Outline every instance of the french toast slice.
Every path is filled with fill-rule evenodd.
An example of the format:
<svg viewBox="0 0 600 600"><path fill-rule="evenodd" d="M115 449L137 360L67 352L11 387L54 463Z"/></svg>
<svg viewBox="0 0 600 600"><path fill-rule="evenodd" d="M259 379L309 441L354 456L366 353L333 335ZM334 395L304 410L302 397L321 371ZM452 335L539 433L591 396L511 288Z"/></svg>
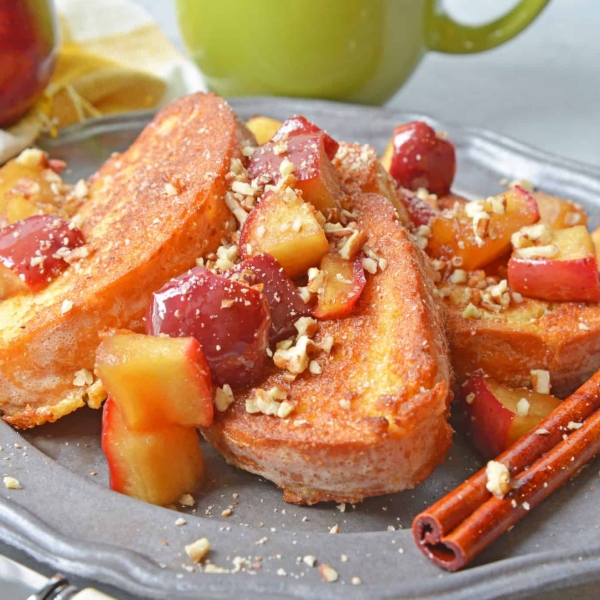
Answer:
<svg viewBox="0 0 600 600"><path fill-rule="evenodd" d="M470 302L464 295L465 286L457 285L454 292L446 299L446 329L450 347L452 362L458 383L465 381L472 372L480 368L489 376L510 387L526 387L531 385L531 370L543 369L549 371L553 394L562 398L568 396L600 368L600 307L597 303L549 302L526 298L519 304L512 303L508 308L495 312L478 308L479 314L477 318L466 316L465 310Z"/></svg>
<svg viewBox="0 0 600 600"><path fill-rule="evenodd" d="M361 193L352 199L359 226L369 237L369 245L388 262L387 269L368 276L367 284L351 314L341 320L321 321L316 339L317 345L330 335L334 339L333 351L315 356L322 369L321 375L311 375L308 370L289 383L282 371L272 368L260 387L266 389L276 386L285 391L296 409L285 419L246 412L245 403L254 394L250 388L236 391L234 403L224 412L217 414L213 426L203 431L204 436L230 463L271 480L284 490L284 498L287 502L313 504L321 501L356 502L366 497L399 491L417 485L444 459L451 443L451 429L447 422L451 390L451 372L442 316L435 298L429 265L402 225L391 203L380 195Z"/></svg>
<svg viewBox="0 0 600 600"><path fill-rule="evenodd" d="M103 331L113 327L142 331L143 317L153 292L171 278L194 266L196 258L214 250L231 225L232 215L224 201L231 161L240 155L240 144L249 134L223 100L211 94L196 94L173 102L156 116L127 151L108 160L91 180L88 200L76 216L84 232L89 256L74 264L38 294L12 297L0 303L0 410L3 418L14 426L26 428L53 421L83 405L89 397L102 393L94 383L92 374L96 349Z"/></svg>

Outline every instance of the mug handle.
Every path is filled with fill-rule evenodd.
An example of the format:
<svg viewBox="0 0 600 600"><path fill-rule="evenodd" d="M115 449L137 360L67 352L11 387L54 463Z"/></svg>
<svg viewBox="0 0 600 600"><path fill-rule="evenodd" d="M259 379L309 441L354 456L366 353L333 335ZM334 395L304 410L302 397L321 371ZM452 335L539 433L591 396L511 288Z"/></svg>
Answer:
<svg viewBox="0 0 600 600"><path fill-rule="evenodd" d="M505 15L489 23L478 26L462 25L453 20L445 11L440 0L428 0L426 9L427 37L427 45L430 50L453 54L465 54L476 53L488 50L507 42L518 34L530 24L548 4L549 0L523 0Z"/></svg>

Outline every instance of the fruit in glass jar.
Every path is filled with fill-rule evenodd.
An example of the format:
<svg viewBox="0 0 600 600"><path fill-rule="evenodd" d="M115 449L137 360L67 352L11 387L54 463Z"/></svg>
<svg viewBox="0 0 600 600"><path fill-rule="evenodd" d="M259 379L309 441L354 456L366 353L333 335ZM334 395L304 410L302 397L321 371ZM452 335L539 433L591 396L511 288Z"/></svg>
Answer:
<svg viewBox="0 0 600 600"><path fill-rule="evenodd" d="M329 218L336 218L341 206L342 193L340 177L328 156L328 135L321 131L316 133L298 134L267 143L256 150L250 159L247 173L251 179L258 178L265 183L276 183L286 174L292 174L297 179L293 186L302 191L303 198Z"/></svg>
<svg viewBox="0 0 600 600"><path fill-rule="evenodd" d="M213 420L213 394L210 370L198 341L194 337L182 338L156 337L129 332L119 332L104 339L96 351L95 371L108 395L119 405L124 421L128 428L137 431L152 431L170 424L193 427L209 427Z"/></svg>
<svg viewBox="0 0 600 600"><path fill-rule="evenodd" d="M58 42L56 23L51 0L28 0L8 1L0 2L0 91L0 128L5 127L16 121L30 108L46 86L53 72Z"/></svg>
<svg viewBox="0 0 600 600"><path fill-rule="evenodd" d="M600 301L600 287L598 269L598 262L593 241L584 225L551 231L544 245L533 245L515 249L508 263L508 281L511 289L527 297L550 301L593 302Z"/></svg>
<svg viewBox="0 0 600 600"><path fill-rule="evenodd" d="M208 364L215 384L219 386L229 384L232 388L250 385L262 378L266 362L269 331L271 321L267 299L258 289L241 284L223 276L217 275L201 267L197 267L170 281L153 295L146 317L146 333L153 335L165 334L172 337L194 337L199 341Z"/></svg>
<svg viewBox="0 0 600 600"><path fill-rule="evenodd" d="M397 126L382 158L382 163L391 176L402 186L414 191L420 188L424 188L433 194L441 196L449 193L456 171L456 158L453 144L436 133L434 129L422 121L415 121Z"/></svg>
<svg viewBox="0 0 600 600"><path fill-rule="evenodd" d="M262 284L264 293L268 302L271 318L271 325L269 335L269 340L271 344L286 338L296 333L294 324L300 317L310 315L312 311L309 305L305 304L296 286L286 273L278 261L269 254L260 254L239 263L227 271L224 275L247 285Z"/></svg>
<svg viewBox="0 0 600 600"><path fill-rule="evenodd" d="M0 299L21 291L37 292L47 286L49 282L69 266L65 259L72 250L84 244L84 239L81 231L70 226L68 222L52 215L37 215L12 224L0 230ZM23 283L15 290L16 278Z"/></svg>
<svg viewBox="0 0 600 600"><path fill-rule="evenodd" d="M501 384L477 371L460 387L459 406L466 416L465 423L468 434L476 447L486 459L491 459L498 455L518 439L534 428L562 402L551 394L543 394L523 388L510 388Z"/></svg>
<svg viewBox="0 0 600 600"><path fill-rule="evenodd" d="M360 251L353 260L345 260L338 251L330 251L323 258L320 265L320 270L323 275L323 281L317 294L317 304L313 312L314 317L322 320L342 318L349 314L359 298L366 284L365 274L362 264L363 255Z"/></svg>
<svg viewBox="0 0 600 600"><path fill-rule="evenodd" d="M268 192L248 216L241 230L239 243L241 254L244 259L263 253L270 254L279 262L289 277L293 279L305 275L309 268L317 265L323 256L330 248L323 228L318 221L313 207L303 201L301 196L295 194L292 189L288 189Z"/></svg>
<svg viewBox="0 0 600 600"><path fill-rule="evenodd" d="M246 127L251 131L259 145L262 145L271 140L274 134L278 131L282 124L280 121L264 116L256 116L249 119L246 123Z"/></svg>
<svg viewBox="0 0 600 600"><path fill-rule="evenodd" d="M104 403L102 425L102 449L108 462L110 489L152 504L165 506L176 502L183 494L192 492L205 476L203 457L196 428L173 425L167 425L152 431L135 431L127 427L121 407L111 398Z"/></svg>
<svg viewBox="0 0 600 600"><path fill-rule="evenodd" d="M458 203L452 211L444 211L430 221L431 235L426 250L432 257L448 260L455 256L462 258L462 268L468 271L482 268L508 253L511 248L511 236L525 226L536 223L539 219L537 204L531 194L518 186L498 196L463 204Z"/></svg>

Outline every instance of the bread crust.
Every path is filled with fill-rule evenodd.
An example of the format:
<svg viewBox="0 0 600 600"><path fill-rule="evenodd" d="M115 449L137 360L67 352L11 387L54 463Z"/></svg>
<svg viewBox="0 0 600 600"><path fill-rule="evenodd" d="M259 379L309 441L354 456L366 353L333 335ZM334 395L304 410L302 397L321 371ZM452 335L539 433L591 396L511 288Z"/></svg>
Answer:
<svg viewBox="0 0 600 600"><path fill-rule="evenodd" d="M223 198L226 190L226 177L232 158L239 155L241 141L247 134L225 101L211 94L196 94L176 101L160 112L125 153L111 157L91 180L89 198L80 213L90 255L66 271L38 294L16 296L0 303L0 410L5 421L23 429L56 420L83 405L88 397L88 385L74 385L75 373L82 369L93 370L95 352L102 332L110 328L144 329L142 319L153 292L170 279L193 266L197 258L217 247L232 218Z"/></svg>
<svg viewBox="0 0 600 600"><path fill-rule="evenodd" d="M289 502L311 504L322 501L355 502L369 496L395 492L418 485L444 459L451 442L451 427L446 423L451 395L451 372L441 313L433 292L428 265L423 254L414 244L389 201L379 195L365 194L353 198L360 228L368 234L370 246L389 263L384 271L367 277L367 284L353 312L345 319L321 322L316 342L331 334L335 341L332 353L314 356L323 369L317 376L305 372L292 383L285 382L281 371L272 370L260 387L267 389L275 385L286 391L297 409L286 419L245 412L245 400L253 394L251 388L237 392L235 402L226 412L217 414L214 425L202 433L230 463L265 477L284 489L284 499ZM341 406L339 400L350 400L350 410Z"/></svg>
<svg viewBox="0 0 600 600"><path fill-rule="evenodd" d="M446 301L446 323L452 361L458 384L467 379L470 373L479 369L500 382L511 387L529 387L531 383L530 370L540 369L549 370L553 394L564 399L600 368L600 307L597 303L591 304L563 302L552 303L525 298L521 304L513 305L497 314L482 310L482 318L466 318L462 316L466 303L454 304L451 299Z"/></svg>

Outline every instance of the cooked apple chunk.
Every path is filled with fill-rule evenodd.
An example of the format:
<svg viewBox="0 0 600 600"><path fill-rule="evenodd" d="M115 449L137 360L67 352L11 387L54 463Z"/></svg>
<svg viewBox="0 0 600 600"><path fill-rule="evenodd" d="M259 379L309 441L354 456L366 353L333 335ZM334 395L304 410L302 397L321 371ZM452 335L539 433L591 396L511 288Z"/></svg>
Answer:
<svg viewBox="0 0 600 600"><path fill-rule="evenodd" d="M427 246L427 252L435 258L448 259L455 257L462 259L462 268L468 271L478 269L486 266L509 252L511 247L511 235L525 226L535 223L539 220L539 213L536 202L528 192L518 186L498 196L463 204L457 202L453 209L444 211L429 222L431 237Z"/></svg>
<svg viewBox="0 0 600 600"><path fill-rule="evenodd" d="M516 239L517 246L508 264L508 281L512 290L528 297L551 301L592 302L600 301L600 287L597 261L593 240L584 225L552 231L546 227L546 238L532 241L526 236L527 230Z"/></svg>
<svg viewBox="0 0 600 600"><path fill-rule="evenodd" d="M108 395L119 405L127 428L138 431L152 431L170 424L179 426L206 427L211 425L213 418L213 398L211 374L199 342L193 337L179 338L157 337L128 332L118 333L104 339L97 349L95 369Z"/></svg>
<svg viewBox="0 0 600 600"><path fill-rule="evenodd" d="M308 269L317 265L323 256L330 248L323 228L317 219L314 208L302 200L290 187L285 190L275 190L267 193L259 204L254 208L245 222L240 235L240 246L242 257L246 259L263 253L270 254L280 263L287 275L293 279L306 274Z"/></svg>
<svg viewBox="0 0 600 600"><path fill-rule="evenodd" d="M338 251L330 251L323 258L320 265L320 270L323 276L322 283L317 292L317 303L313 315L321 320L332 319L339 319L349 314L359 298L366 284L366 280L362 263L363 255L360 251L352 260L345 260Z"/></svg>
<svg viewBox="0 0 600 600"><path fill-rule="evenodd" d="M246 122L246 126L254 135L258 144L263 145L269 141L282 125L281 121L264 116L256 116L251 118Z"/></svg>
<svg viewBox="0 0 600 600"><path fill-rule="evenodd" d="M111 489L149 503L165 506L173 503L184 494L192 492L204 477L204 463L196 428L173 425L164 425L160 428L152 431L135 431L127 427L121 408L111 397L104 404L102 427L102 448L108 462L110 485Z"/></svg>
<svg viewBox="0 0 600 600"><path fill-rule="evenodd" d="M339 174L332 163L328 153L331 138L322 131L311 133L290 135L281 139L277 138L257 149L252 156L248 168L248 175L253 179L257 178L265 183L276 183L285 175L293 174L296 179L295 187L303 192L303 198L329 218L335 218L341 207L342 192Z"/></svg>
<svg viewBox="0 0 600 600"><path fill-rule="evenodd" d="M510 388L501 384L477 371L460 387L459 402L460 408L465 412L467 432L476 447L485 458L494 458L514 442L532 429L561 403L559 399L549 394L543 394L523 388Z"/></svg>
<svg viewBox="0 0 600 600"><path fill-rule="evenodd" d="M580 205L574 202L557 198L541 192L537 191L531 193L538 205L540 216L540 222L546 225L551 229L562 229L579 225L587 225L588 218L584 208Z"/></svg>

